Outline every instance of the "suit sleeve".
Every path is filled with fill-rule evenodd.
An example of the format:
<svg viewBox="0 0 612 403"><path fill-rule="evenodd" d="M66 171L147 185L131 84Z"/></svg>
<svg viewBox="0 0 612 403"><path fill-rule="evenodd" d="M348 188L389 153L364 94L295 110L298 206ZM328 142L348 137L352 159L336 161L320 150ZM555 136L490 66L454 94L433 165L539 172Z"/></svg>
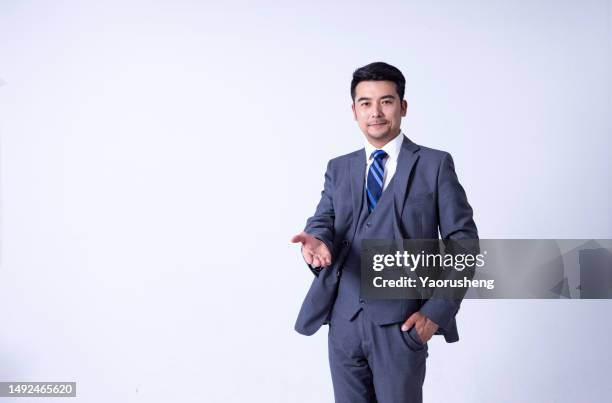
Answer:
<svg viewBox="0 0 612 403"><path fill-rule="evenodd" d="M314 215L308 219L304 231L318 239L325 244L331 253L333 253L334 223L335 216L333 206L333 186L331 168L332 162L328 161L324 183L324 188L321 193L321 198L316 208ZM315 268L310 265L307 265L317 277L322 268Z"/></svg>
<svg viewBox="0 0 612 403"><path fill-rule="evenodd" d="M441 237L446 245L448 240L474 240L478 239L477 229L473 217L473 211L468 202L466 194L458 179L454 167L453 159L450 154L445 153L440 164L437 181L438 191L438 200L439 228ZM442 329L446 329L458 311L461 303L460 299L433 298L426 301L420 311ZM479 251L471 251L477 253Z"/></svg>

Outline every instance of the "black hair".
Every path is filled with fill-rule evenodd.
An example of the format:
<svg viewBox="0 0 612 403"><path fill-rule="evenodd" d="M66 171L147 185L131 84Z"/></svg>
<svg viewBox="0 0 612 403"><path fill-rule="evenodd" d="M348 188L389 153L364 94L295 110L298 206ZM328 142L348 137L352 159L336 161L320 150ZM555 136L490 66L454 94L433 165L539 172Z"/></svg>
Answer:
<svg viewBox="0 0 612 403"><path fill-rule="evenodd" d="M400 70L393 66L383 62L374 62L359 68L354 71L351 86L351 97L355 102L355 87L362 81L390 81L395 83L397 92L401 101L402 99L403 101L405 89L405 79Z"/></svg>

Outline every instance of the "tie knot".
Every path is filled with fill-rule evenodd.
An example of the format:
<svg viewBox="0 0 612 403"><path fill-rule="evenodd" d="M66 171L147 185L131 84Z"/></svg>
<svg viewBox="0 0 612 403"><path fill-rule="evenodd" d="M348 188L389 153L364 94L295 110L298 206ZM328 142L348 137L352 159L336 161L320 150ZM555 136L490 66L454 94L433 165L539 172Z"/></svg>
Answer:
<svg viewBox="0 0 612 403"><path fill-rule="evenodd" d="M371 154L371 158L381 161L387 156L387 153L383 150L378 149L380 150L376 150Z"/></svg>

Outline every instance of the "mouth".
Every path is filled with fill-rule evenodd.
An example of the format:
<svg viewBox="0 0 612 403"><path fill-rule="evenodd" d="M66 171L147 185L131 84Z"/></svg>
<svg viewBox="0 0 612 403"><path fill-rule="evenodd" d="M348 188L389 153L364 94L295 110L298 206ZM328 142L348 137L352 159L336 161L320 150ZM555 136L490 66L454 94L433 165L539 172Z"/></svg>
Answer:
<svg viewBox="0 0 612 403"><path fill-rule="evenodd" d="M387 124L387 122L381 122L379 123L374 123L368 125L370 126L379 127Z"/></svg>

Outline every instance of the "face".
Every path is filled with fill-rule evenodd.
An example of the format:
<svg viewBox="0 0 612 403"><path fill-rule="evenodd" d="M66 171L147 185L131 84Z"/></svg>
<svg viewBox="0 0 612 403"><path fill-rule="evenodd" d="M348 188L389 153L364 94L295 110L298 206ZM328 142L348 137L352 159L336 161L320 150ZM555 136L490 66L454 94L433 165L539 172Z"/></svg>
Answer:
<svg viewBox="0 0 612 403"><path fill-rule="evenodd" d="M395 83L388 81L362 81L355 87L355 98L352 108L354 117L363 133L371 144L378 148L383 146L398 135L400 131L401 118L406 115L407 107L407 101L399 99Z"/></svg>

